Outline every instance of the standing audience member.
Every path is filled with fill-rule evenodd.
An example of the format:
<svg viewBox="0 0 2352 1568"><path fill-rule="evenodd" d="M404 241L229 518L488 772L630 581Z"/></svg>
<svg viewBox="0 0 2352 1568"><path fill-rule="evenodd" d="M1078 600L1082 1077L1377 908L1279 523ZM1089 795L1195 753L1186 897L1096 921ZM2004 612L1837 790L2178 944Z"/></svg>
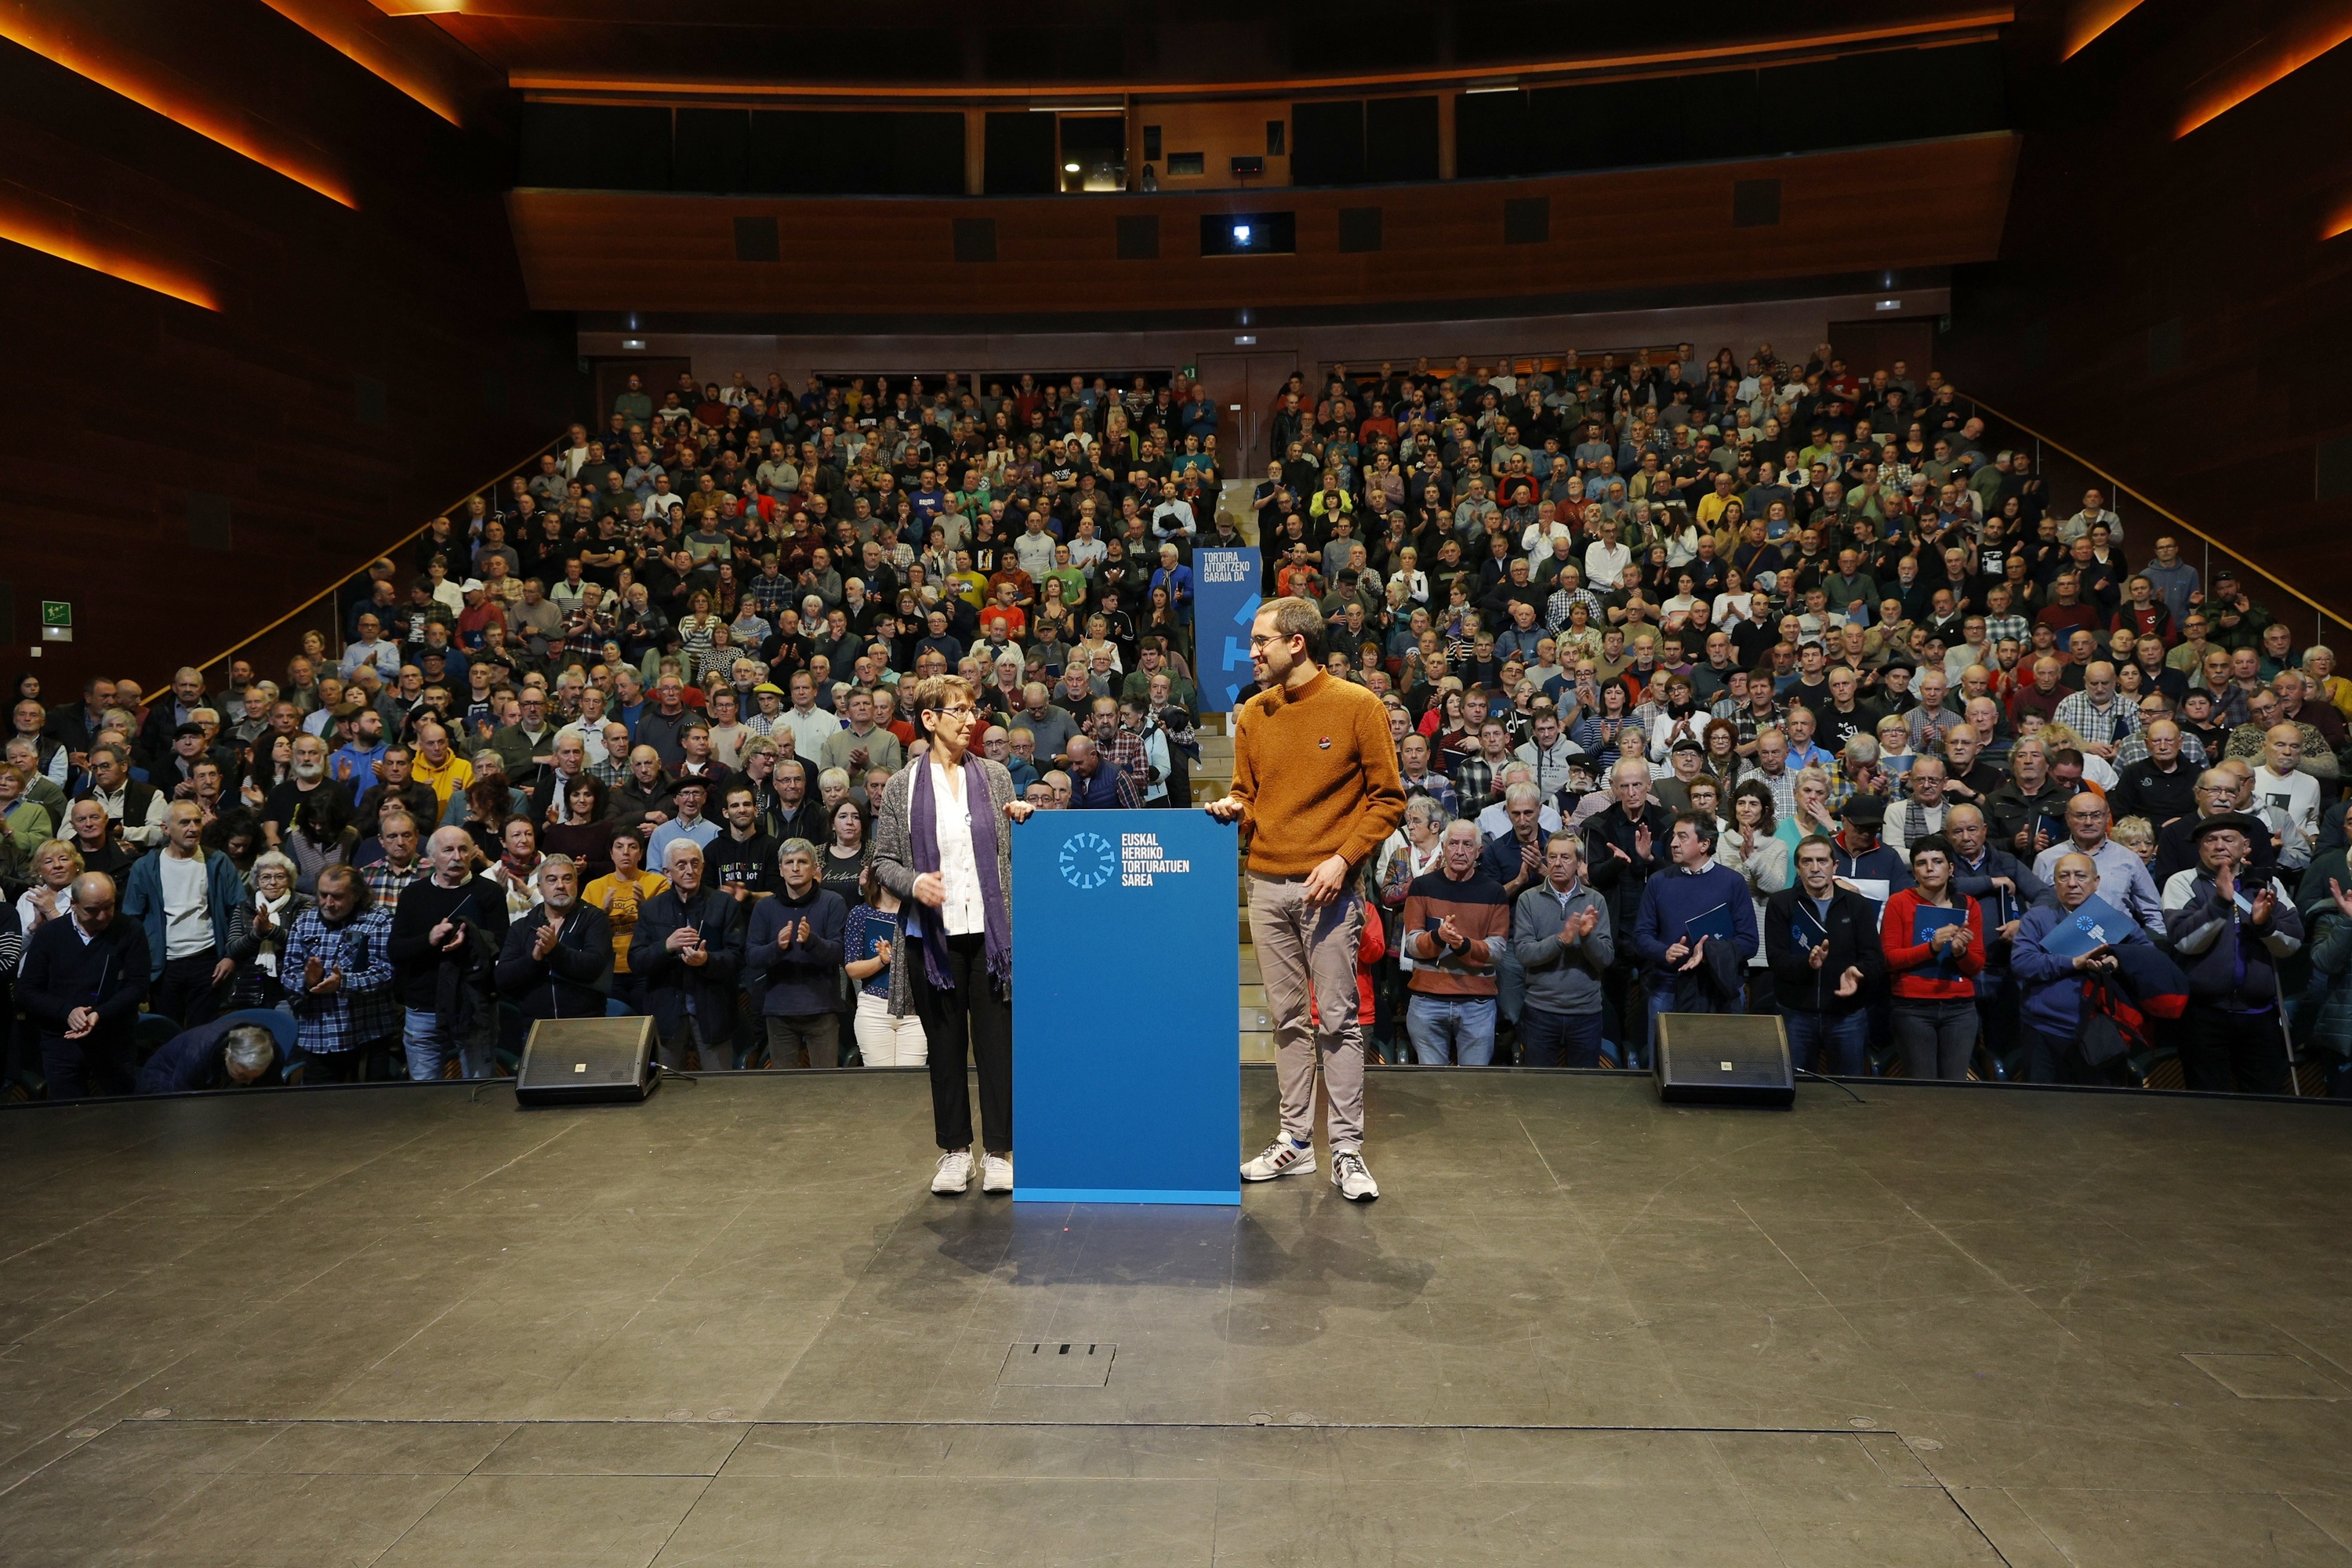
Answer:
<svg viewBox="0 0 2352 1568"><path fill-rule="evenodd" d="M295 1018L303 1083L350 1082L385 1076L392 1045L401 1029L392 950L392 913L374 905L363 875L340 864L320 870L315 900L296 918L285 942L282 965L286 992Z"/></svg>
<svg viewBox="0 0 2352 1568"><path fill-rule="evenodd" d="M1593 1068L1600 1066L1604 994L1602 981L1613 958L1613 942L1604 901L1581 879L1581 840L1576 834L1554 834L1546 845L1543 879L1518 895L1511 909L1511 942L1525 979L1526 994L1519 1019L1524 1066Z"/></svg>
<svg viewBox="0 0 2352 1568"><path fill-rule="evenodd" d="M639 903L629 953L630 973L638 977L644 1009L655 1018L661 1065L673 1070L730 1071L736 1068L737 989L745 962L745 920L743 908L729 896L706 885L703 850L688 838L671 842L663 868L668 886Z"/></svg>
<svg viewBox="0 0 2352 1568"><path fill-rule="evenodd" d="M744 968L753 991L760 995L770 1065L779 1068L835 1068L841 1065L836 977L841 973L847 913L840 898L818 881L815 848L804 839L788 839L778 851L779 890L751 910Z"/></svg>
<svg viewBox="0 0 2352 1568"><path fill-rule="evenodd" d="M1906 1078L1966 1079L1978 1032L1974 979L1984 964L1984 931L1979 905L1952 887L1955 851L1941 834L1928 834L1911 844L1909 858L1913 885L1890 893L1881 922L1882 947L1893 993L1893 1030Z"/></svg>

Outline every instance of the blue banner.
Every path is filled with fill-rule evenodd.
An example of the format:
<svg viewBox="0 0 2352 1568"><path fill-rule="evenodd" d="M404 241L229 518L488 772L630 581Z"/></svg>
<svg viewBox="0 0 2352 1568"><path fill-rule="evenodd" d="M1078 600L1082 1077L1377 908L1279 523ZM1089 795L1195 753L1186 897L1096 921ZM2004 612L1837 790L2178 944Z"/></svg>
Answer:
<svg viewBox="0 0 2352 1568"><path fill-rule="evenodd" d="M1236 828L1195 810L1040 812L1013 832L1013 959L1015 1201L1208 1205L1239 1203L1239 1009Z"/></svg>
<svg viewBox="0 0 2352 1568"><path fill-rule="evenodd" d="M1232 712L1242 689L1254 680L1248 641L1250 627L1260 605L1261 556L1256 548L1200 548L1193 555L1195 640L1199 666L1195 677L1200 694L1200 712Z"/></svg>

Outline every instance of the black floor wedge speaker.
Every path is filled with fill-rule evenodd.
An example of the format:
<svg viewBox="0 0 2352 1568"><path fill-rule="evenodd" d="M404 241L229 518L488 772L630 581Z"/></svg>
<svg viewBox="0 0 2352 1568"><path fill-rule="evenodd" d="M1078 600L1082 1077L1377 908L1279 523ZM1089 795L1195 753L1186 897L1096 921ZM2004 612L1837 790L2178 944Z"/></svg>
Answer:
<svg viewBox="0 0 2352 1568"><path fill-rule="evenodd" d="M530 1029L517 1075L515 1089L518 1107L644 1101L655 1084L655 1022L647 1016L616 1017L540 1020Z"/></svg>
<svg viewBox="0 0 2352 1568"><path fill-rule="evenodd" d="M1654 1072L1661 1099L1667 1103L1789 1108L1793 1104L1793 1075L1781 1019L1771 1015L1659 1014Z"/></svg>

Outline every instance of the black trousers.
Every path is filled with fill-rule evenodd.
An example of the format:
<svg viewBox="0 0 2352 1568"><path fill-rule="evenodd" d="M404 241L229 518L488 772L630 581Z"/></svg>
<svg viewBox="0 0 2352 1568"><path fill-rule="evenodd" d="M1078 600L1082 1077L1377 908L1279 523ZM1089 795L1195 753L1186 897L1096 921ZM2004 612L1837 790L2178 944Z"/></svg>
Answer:
<svg viewBox="0 0 2352 1568"><path fill-rule="evenodd" d="M100 1029L77 1041L43 1030L39 1041L47 1099L54 1100L76 1100L95 1095L127 1095L133 1091L132 1041L128 1026Z"/></svg>
<svg viewBox="0 0 2352 1568"><path fill-rule="evenodd" d="M219 959L218 950L209 947L200 952L165 961L161 975L155 980L148 997L148 1011L177 1021L184 1029L209 1022L215 1015L215 994L211 974Z"/></svg>
<svg viewBox="0 0 2352 1568"><path fill-rule="evenodd" d="M363 1046L349 1051L328 1053L306 1053L299 1058L303 1083L307 1085L351 1083L363 1080L371 1048Z"/></svg>
<svg viewBox="0 0 2352 1568"><path fill-rule="evenodd" d="M973 1138L967 1062L977 1066L983 1151L1010 1155L1013 1146L1011 1007L1008 997L999 994L987 973L983 934L947 937L948 989L931 985L919 941L910 957L911 998L926 1035L938 1147L955 1152L971 1147Z"/></svg>
<svg viewBox="0 0 2352 1568"><path fill-rule="evenodd" d="M2103 1064L2091 1064L2083 1058L2076 1037L2058 1037L2038 1029L2022 1028L2026 1048L2025 1080L2037 1083L2056 1083L2079 1086L2128 1087L2133 1082L2128 1074L2127 1057L2119 1057Z"/></svg>
<svg viewBox="0 0 2352 1568"><path fill-rule="evenodd" d="M2192 1005L2183 1018L2179 1051L2187 1086L2191 1089L2284 1095L2293 1091L2278 1016L2274 1010L2252 1015Z"/></svg>

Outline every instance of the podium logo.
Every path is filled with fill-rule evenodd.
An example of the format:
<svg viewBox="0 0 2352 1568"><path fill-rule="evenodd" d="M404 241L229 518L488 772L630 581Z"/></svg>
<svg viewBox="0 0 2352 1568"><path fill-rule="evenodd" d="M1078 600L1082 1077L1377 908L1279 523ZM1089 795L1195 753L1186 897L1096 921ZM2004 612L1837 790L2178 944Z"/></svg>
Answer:
<svg viewBox="0 0 2352 1568"><path fill-rule="evenodd" d="M1112 844L1100 835L1093 832L1078 832L1066 840L1061 851L1059 861L1061 873L1069 886L1080 890L1091 890L1109 883L1117 870L1117 858Z"/></svg>

